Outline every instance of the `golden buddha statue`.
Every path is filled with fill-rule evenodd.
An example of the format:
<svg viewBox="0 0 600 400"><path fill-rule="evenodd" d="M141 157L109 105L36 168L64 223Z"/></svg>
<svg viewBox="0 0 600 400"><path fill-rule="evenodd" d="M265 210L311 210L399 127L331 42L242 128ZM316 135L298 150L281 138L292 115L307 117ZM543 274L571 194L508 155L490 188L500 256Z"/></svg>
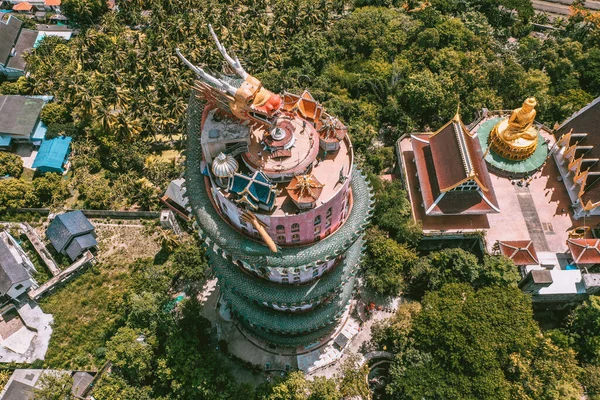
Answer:
<svg viewBox="0 0 600 400"><path fill-rule="evenodd" d="M524 101L522 107L513 110L509 118L501 120L492 130L489 139L489 148L501 156L513 160L523 160L531 156L536 150L538 139L538 131L534 125L536 113L535 107L537 103L536 99L532 97Z"/></svg>

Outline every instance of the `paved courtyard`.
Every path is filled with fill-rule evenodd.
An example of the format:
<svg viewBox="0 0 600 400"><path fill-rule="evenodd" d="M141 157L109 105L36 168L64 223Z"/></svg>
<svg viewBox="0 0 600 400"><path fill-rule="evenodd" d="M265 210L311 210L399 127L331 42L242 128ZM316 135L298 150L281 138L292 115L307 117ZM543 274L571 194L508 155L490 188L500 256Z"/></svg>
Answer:
<svg viewBox="0 0 600 400"><path fill-rule="evenodd" d="M437 217L426 216L422 205L410 138L401 141L400 146L404 167L403 175L407 177L414 217L422 222L424 233L429 235L446 234L458 234L467 232L484 231L487 250L491 251L496 240L532 240L537 251L546 251L562 253L567 251L566 241L570 230L582 226L596 227L600 222L600 217L590 217L576 220L571 217L570 201L564 184L559 180L560 174L553 158L549 158L541 170L534 174L529 186L518 186L515 181L490 173L501 212L493 214L465 216L456 215ZM543 131L543 137L549 141L549 148L554 144L554 137Z"/></svg>

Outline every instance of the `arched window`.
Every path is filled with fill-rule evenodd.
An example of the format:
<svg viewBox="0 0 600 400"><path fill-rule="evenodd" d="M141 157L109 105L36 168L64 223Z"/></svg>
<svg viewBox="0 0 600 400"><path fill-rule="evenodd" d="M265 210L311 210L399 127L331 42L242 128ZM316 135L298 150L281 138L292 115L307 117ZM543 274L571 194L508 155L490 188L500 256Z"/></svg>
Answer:
<svg viewBox="0 0 600 400"><path fill-rule="evenodd" d="M283 235L278 235L277 238L277 242L280 243L285 243L286 241L286 237Z"/></svg>
<svg viewBox="0 0 600 400"><path fill-rule="evenodd" d="M314 229L314 235L317 235L321 233L321 227L319 226L315 226Z"/></svg>
<svg viewBox="0 0 600 400"><path fill-rule="evenodd" d="M330 218L332 215L332 209L333 208L329 207L326 213L326 218Z"/></svg>
<svg viewBox="0 0 600 400"><path fill-rule="evenodd" d="M299 232L300 228L300 225L298 223L294 223L293 225L292 223L291 230L293 232Z"/></svg>
<svg viewBox="0 0 600 400"><path fill-rule="evenodd" d="M292 237L292 242L299 242L300 240L300 235L298 234L293 234Z"/></svg>
<svg viewBox="0 0 600 400"><path fill-rule="evenodd" d="M314 225L318 225L321 224L321 215L317 215L314 219Z"/></svg>
<svg viewBox="0 0 600 400"><path fill-rule="evenodd" d="M282 225L277 225L276 229L276 233L280 234L281 233L285 233L285 227Z"/></svg>

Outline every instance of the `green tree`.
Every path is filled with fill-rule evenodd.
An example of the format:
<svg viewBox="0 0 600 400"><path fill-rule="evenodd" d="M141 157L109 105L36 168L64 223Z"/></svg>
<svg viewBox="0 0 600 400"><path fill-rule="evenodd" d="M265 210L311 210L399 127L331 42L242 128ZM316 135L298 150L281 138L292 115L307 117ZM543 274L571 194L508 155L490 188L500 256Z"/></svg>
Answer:
<svg viewBox="0 0 600 400"><path fill-rule="evenodd" d="M42 109L40 116L41 120L47 125L56 124L64 124L71 121L70 115L65 105L57 103L52 102L45 105Z"/></svg>
<svg viewBox="0 0 600 400"><path fill-rule="evenodd" d="M409 344L409 334L411 333L413 322L415 317L421 310L421 304L417 302L409 302L400 304L394 316L388 319L374 323L371 329L372 341L379 349L395 353L399 353L405 350Z"/></svg>
<svg viewBox="0 0 600 400"><path fill-rule="evenodd" d="M121 327L107 343L107 348L106 357L118 371L121 376L131 385L138 386L148 380L152 374L154 357L153 344L153 338L145 332L141 330L137 330L127 327Z"/></svg>
<svg viewBox="0 0 600 400"><path fill-rule="evenodd" d="M33 192L31 182L29 182L14 178L10 178L8 179L0 179L0 212L13 210L17 208L21 208L29 206L31 204L36 202Z"/></svg>
<svg viewBox="0 0 600 400"><path fill-rule="evenodd" d="M39 205L42 206L57 205L63 202L69 195L65 180L64 181L63 176L57 173L46 173L46 174L33 180L33 191L34 195L37 199Z"/></svg>
<svg viewBox="0 0 600 400"><path fill-rule="evenodd" d="M3 177L7 175L17 178L20 176L23 170L23 160L17 155L12 153L4 152L0 151L0 177Z"/></svg>
<svg viewBox="0 0 600 400"><path fill-rule="evenodd" d="M385 233L375 228L370 230L367 236L367 245L366 258L364 262L364 272L367 284L378 293L389 295L398 295L402 289L403 285L403 281L402 274L405 268L409 268L412 263L416 261L417 257L415 253L404 244L400 244L393 240L386 237Z"/></svg>
<svg viewBox="0 0 600 400"><path fill-rule="evenodd" d="M73 23L83 26L89 26L97 23L102 15L108 11L107 1L101 0L64 0L61 5L61 8L64 13Z"/></svg>
<svg viewBox="0 0 600 400"><path fill-rule="evenodd" d="M576 308L571 315L567 325L567 330L573 342L573 347L578 354L578 358L582 363L600 366L600 296L590 296L590 298Z"/></svg>
<svg viewBox="0 0 600 400"><path fill-rule="evenodd" d="M153 400L151 393L151 388L146 386L142 387L133 386L127 383L124 379L113 373L102 378L94 390L93 393L94 398L101 400L121 400L125 399L148 400Z"/></svg>
<svg viewBox="0 0 600 400"><path fill-rule="evenodd" d="M75 399L72 392L73 383L74 383L73 379L68 372L60 372L48 371L43 373L38 382L34 391L34 400L70 400Z"/></svg>
<svg viewBox="0 0 600 400"><path fill-rule="evenodd" d="M576 378L578 371L572 351L562 349L543 337L532 315L531 300L516 287L487 287L475 292L468 284L448 284L439 291L426 294L422 303L422 309L414 318L410 335L411 345L397 355L390 372L391 381L387 388L393 398L412 399L433 398L490 399L578 399L581 395L581 389Z"/></svg>
<svg viewBox="0 0 600 400"><path fill-rule="evenodd" d="M200 244L195 240L184 241L179 247L178 246L170 257L171 263L171 274L176 282L183 282L187 283L192 282L203 282L207 278L205 274L208 268L208 261L204 251Z"/></svg>

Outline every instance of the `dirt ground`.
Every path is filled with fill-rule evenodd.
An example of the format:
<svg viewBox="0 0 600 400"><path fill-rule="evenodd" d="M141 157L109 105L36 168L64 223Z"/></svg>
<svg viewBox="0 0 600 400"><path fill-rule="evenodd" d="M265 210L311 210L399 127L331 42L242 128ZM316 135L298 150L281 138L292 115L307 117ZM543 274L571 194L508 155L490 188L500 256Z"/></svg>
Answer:
<svg viewBox="0 0 600 400"><path fill-rule="evenodd" d="M156 227L151 224L144 225L139 221L122 221L122 223L114 222L105 222L105 220L93 220L92 222L96 228L97 238L99 244L99 248L97 254L97 259L101 262L105 262L115 264L120 264L127 263L140 258L154 257L160 250L161 241L160 228Z"/></svg>

